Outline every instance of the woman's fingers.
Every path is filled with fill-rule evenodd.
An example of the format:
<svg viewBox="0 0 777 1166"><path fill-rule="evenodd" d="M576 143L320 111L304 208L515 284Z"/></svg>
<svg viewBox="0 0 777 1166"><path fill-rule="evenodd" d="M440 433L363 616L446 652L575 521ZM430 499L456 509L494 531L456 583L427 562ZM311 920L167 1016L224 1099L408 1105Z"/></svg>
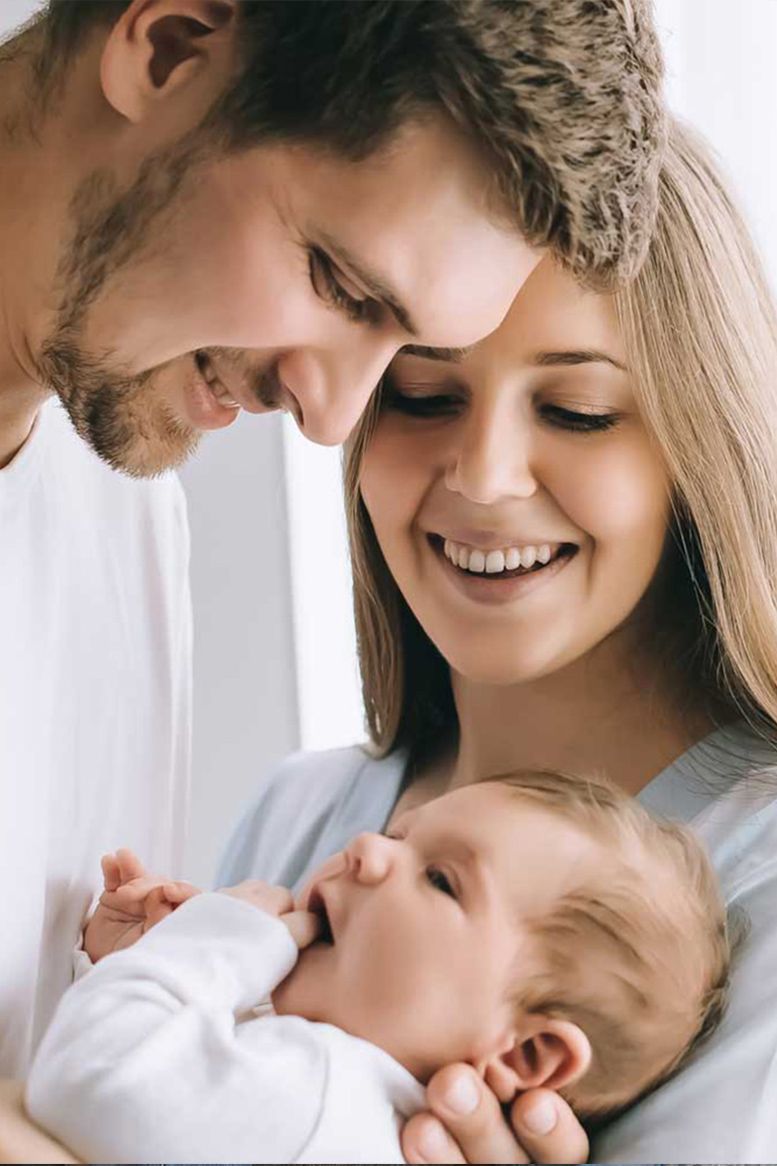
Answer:
<svg viewBox="0 0 777 1166"><path fill-rule="evenodd" d="M514 1128L517 1136L532 1162L543 1164L579 1164L587 1162L589 1151L588 1137L568 1104L555 1092L544 1089L534 1089L519 1096L513 1104L511 1114Z"/></svg>
<svg viewBox="0 0 777 1166"><path fill-rule="evenodd" d="M452 1159L442 1154L437 1157L415 1157L415 1161L437 1162L464 1161L469 1163L524 1164L531 1160L519 1144L504 1117L499 1102L470 1065L458 1064L444 1067L432 1077L427 1087L427 1102L432 1113L442 1123L459 1156Z"/></svg>
<svg viewBox="0 0 777 1166"><path fill-rule="evenodd" d="M466 1162L459 1148L442 1123L432 1113L422 1112L410 1118L403 1128L401 1135L401 1145L404 1158L409 1164L441 1163L457 1166Z"/></svg>

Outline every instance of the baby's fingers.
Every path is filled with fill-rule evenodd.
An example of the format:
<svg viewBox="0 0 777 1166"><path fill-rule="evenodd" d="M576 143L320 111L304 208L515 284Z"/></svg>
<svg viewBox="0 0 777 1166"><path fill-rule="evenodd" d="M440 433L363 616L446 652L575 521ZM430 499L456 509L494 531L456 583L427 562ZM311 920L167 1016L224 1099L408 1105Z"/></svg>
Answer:
<svg viewBox="0 0 777 1166"><path fill-rule="evenodd" d="M319 937L321 930L320 917L311 912L302 910L294 910L280 915L280 921L285 924L298 948L302 950L311 944Z"/></svg>
<svg viewBox="0 0 777 1166"><path fill-rule="evenodd" d="M121 879L118 861L114 854L107 854L102 857L101 862L104 884L104 890L110 892L115 891L121 884Z"/></svg>
<svg viewBox="0 0 777 1166"><path fill-rule="evenodd" d="M146 877L147 873L144 866L138 857L130 850L126 848L121 848L116 852L115 857L118 864L120 879L122 883L128 882L135 879Z"/></svg>
<svg viewBox="0 0 777 1166"><path fill-rule="evenodd" d="M172 913L173 906L168 902L164 886L156 886L146 895L143 905L145 912L145 920L143 926L144 933Z"/></svg>
<svg viewBox="0 0 777 1166"><path fill-rule="evenodd" d="M175 906L179 905L191 898L202 893L200 889L196 887L192 884L184 881L177 881L175 882L169 882L164 884L164 893L169 903Z"/></svg>

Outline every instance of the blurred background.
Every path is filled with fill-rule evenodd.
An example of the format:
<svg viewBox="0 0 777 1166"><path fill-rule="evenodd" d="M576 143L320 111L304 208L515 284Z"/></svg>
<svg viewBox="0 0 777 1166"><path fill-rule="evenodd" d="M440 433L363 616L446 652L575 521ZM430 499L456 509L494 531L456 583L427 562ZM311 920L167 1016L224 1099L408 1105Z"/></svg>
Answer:
<svg viewBox="0 0 777 1166"><path fill-rule="evenodd" d="M192 533L192 580L195 627L195 725L191 832L184 876L204 886L212 879L218 857L230 830L275 761L293 750L327 748L363 739L340 483L340 453L304 442L286 417L241 418L235 425L205 441L198 456L181 474L188 498ZM777 0L655 0L656 16L666 52L669 106L704 133L716 149L765 258L773 286L777 289ZM40 6L37 0L0 0L0 36L28 18Z"/></svg>

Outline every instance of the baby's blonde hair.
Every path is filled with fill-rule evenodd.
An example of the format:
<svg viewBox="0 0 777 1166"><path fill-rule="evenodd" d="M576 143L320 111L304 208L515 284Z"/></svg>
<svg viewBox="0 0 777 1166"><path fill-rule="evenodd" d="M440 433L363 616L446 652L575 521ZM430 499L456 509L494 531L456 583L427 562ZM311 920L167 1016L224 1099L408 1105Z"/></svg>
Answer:
<svg viewBox="0 0 777 1166"><path fill-rule="evenodd" d="M561 815L596 843L601 864L587 864L577 885L540 914L521 921L529 940L529 961L522 960L516 1004L522 1011L572 1021L580 1027L591 1042L592 1060L586 1074L562 1091L581 1117L596 1120L621 1109L674 1072L699 1042L712 1032L722 1016L731 957L731 945L726 911L712 867L701 845L688 828L655 817L617 787L599 778L582 779L554 771L516 773L496 779L512 787L518 796Z"/></svg>

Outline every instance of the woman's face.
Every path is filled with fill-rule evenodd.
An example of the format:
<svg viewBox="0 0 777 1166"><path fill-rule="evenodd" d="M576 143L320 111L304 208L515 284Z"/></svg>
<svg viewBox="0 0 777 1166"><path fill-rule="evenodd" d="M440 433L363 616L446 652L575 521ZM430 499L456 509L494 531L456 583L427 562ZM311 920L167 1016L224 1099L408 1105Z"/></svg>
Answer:
<svg viewBox="0 0 777 1166"><path fill-rule="evenodd" d="M645 594L662 556L669 514L670 486L662 460L639 415L610 298L583 290L547 259L528 280L501 327L458 361L442 362L401 354L387 374L382 412L362 464L361 491L387 564L418 621L457 674L483 683L512 684L548 675L584 656L623 624Z"/></svg>

